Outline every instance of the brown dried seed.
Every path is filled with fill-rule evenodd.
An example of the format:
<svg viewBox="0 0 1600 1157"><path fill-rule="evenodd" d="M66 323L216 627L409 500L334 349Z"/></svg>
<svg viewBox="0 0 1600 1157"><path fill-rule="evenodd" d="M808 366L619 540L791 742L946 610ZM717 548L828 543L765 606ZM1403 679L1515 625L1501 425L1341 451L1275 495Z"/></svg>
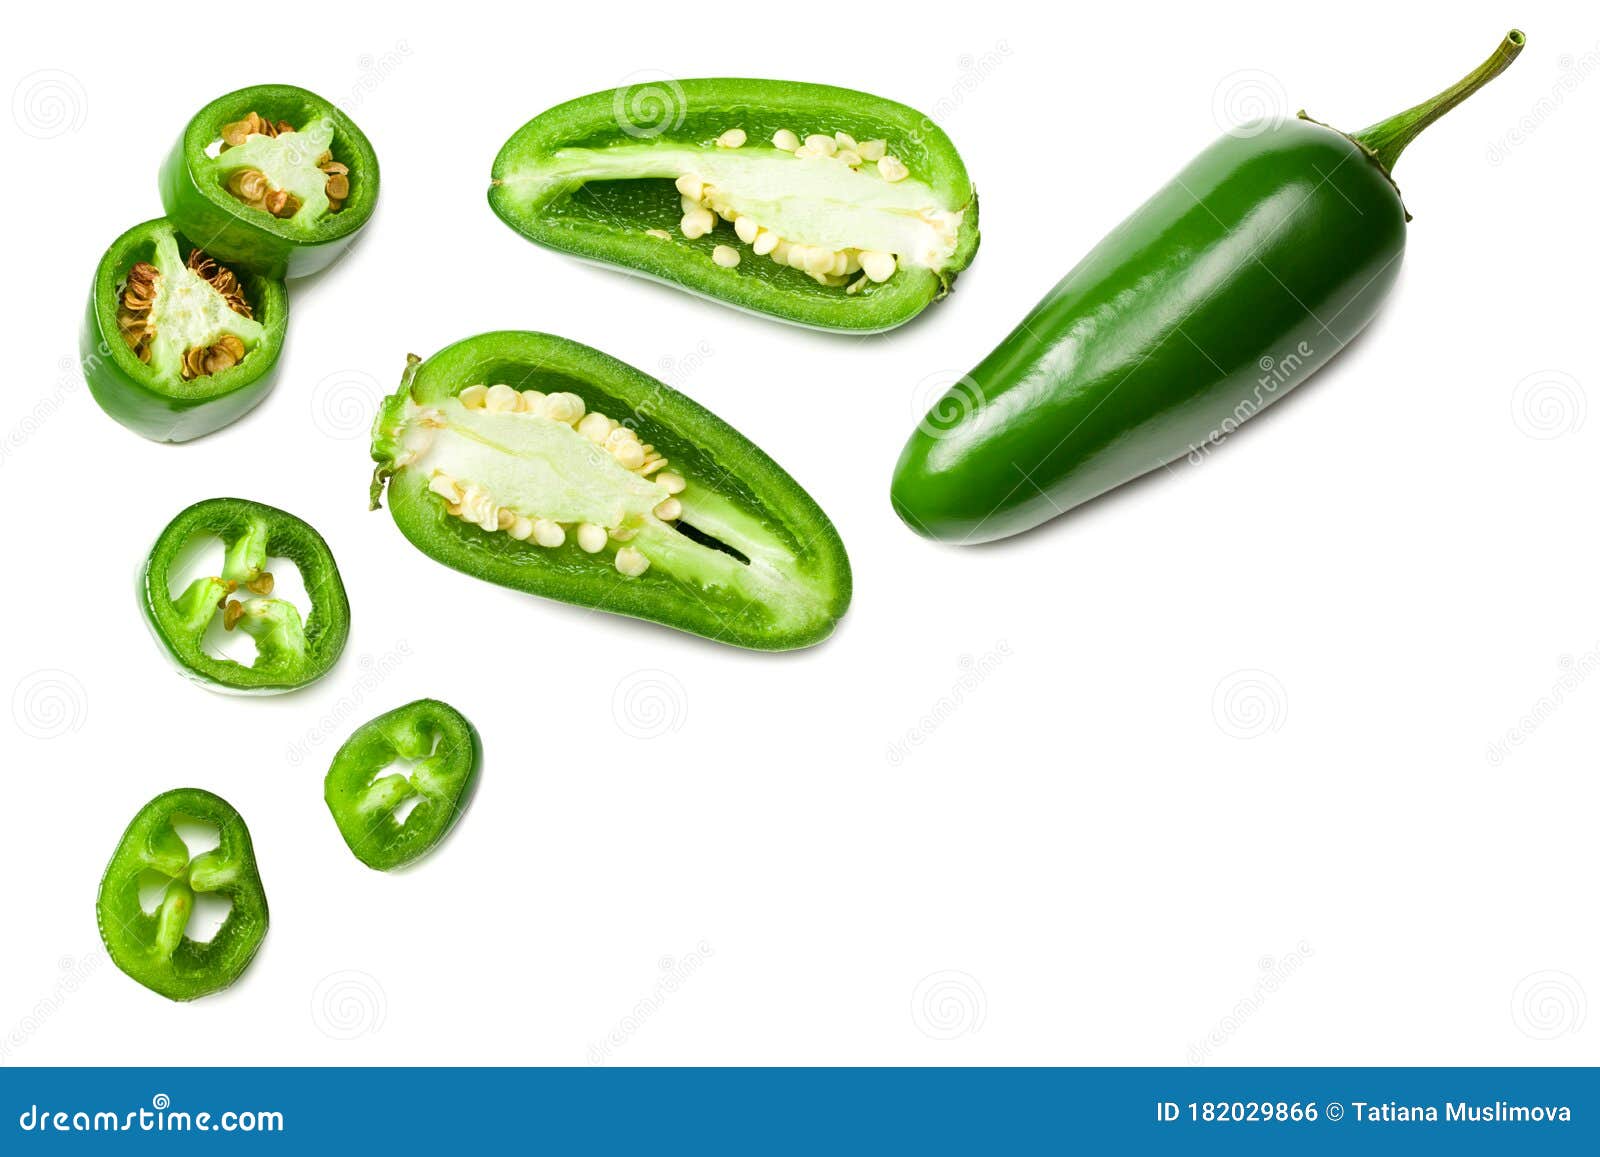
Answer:
<svg viewBox="0 0 1600 1157"><path fill-rule="evenodd" d="M130 270L122 294L122 303L125 308L136 311L148 311L153 305L159 280L159 273L153 265L145 262L138 262Z"/></svg>
<svg viewBox="0 0 1600 1157"><path fill-rule="evenodd" d="M318 166L326 175L325 186L331 212L338 212L349 195L350 187L348 176L349 170L347 165L333 160L331 151L325 151L318 160Z"/></svg>
<svg viewBox="0 0 1600 1157"><path fill-rule="evenodd" d="M187 262L189 268L206 281L224 298L230 309L246 318L253 318L252 309L235 274L231 269L220 265L212 258L199 249L192 249Z"/></svg>
<svg viewBox="0 0 1600 1157"><path fill-rule="evenodd" d="M246 588L256 594L264 597L270 595L274 588L274 578L270 572L262 571L256 576L246 582Z"/></svg>
<svg viewBox="0 0 1600 1157"><path fill-rule="evenodd" d="M223 609L223 625L225 630L232 630L243 615L243 605L237 600L230 600Z"/></svg>
<svg viewBox="0 0 1600 1157"><path fill-rule="evenodd" d="M160 274L154 266L146 262L138 262L131 268L118 302L117 323L124 340L142 362L148 362L150 357L149 345L154 335L148 324L148 314L154 303Z"/></svg>
<svg viewBox="0 0 1600 1157"><path fill-rule="evenodd" d="M300 200L291 193L285 190L272 190L267 195L264 201L264 208L274 216L282 219L291 217L300 209Z"/></svg>
<svg viewBox="0 0 1600 1157"><path fill-rule="evenodd" d="M225 335L209 348L205 361L207 374L219 372L239 363L245 357L245 348L241 339L233 335Z"/></svg>
<svg viewBox="0 0 1600 1157"><path fill-rule="evenodd" d="M239 121L226 123L221 128L220 133L224 148L235 147L243 144L248 136L254 134L276 137L284 133L293 132L293 127L286 121L271 122L252 111Z"/></svg>
<svg viewBox="0 0 1600 1157"><path fill-rule="evenodd" d="M234 335L224 335L215 343L208 347L195 346L184 352L182 359L182 378L188 380L220 372L242 361L246 352L242 341Z"/></svg>
<svg viewBox="0 0 1600 1157"><path fill-rule="evenodd" d="M254 207L261 207L261 202L270 190L270 185L262 172L254 169L243 169L230 174L226 182L226 188L235 197Z"/></svg>

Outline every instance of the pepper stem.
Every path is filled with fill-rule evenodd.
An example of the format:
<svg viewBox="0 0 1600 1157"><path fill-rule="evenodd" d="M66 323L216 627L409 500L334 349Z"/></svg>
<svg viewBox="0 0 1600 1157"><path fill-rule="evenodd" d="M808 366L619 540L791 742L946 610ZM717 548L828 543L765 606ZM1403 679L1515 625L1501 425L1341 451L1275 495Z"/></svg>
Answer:
<svg viewBox="0 0 1600 1157"><path fill-rule="evenodd" d="M1402 151L1425 129L1504 71L1521 52L1525 44L1525 36L1520 30L1511 29L1489 59L1458 82L1432 98L1353 135L1353 139L1369 150L1386 171L1391 172Z"/></svg>

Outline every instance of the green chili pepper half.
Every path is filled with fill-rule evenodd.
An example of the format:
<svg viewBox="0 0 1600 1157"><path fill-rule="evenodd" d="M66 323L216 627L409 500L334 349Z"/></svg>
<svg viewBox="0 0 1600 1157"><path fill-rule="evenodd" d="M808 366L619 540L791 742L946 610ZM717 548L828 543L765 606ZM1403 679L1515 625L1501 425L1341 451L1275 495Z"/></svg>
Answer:
<svg viewBox="0 0 1600 1157"><path fill-rule="evenodd" d="M102 258L93 279L80 344L83 371L93 397L106 413L135 432L157 441L180 442L203 436L237 419L263 399L272 384L288 323L288 296L282 282L220 264L164 218L137 225L120 236Z"/></svg>
<svg viewBox="0 0 1600 1157"><path fill-rule="evenodd" d="M369 140L345 113L314 93L290 85L259 85L231 92L207 104L189 122L161 168L160 189L166 215L217 258L272 277L301 277L326 267L348 247L375 210L379 185L378 162Z"/></svg>
<svg viewBox="0 0 1600 1157"><path fill-rule="evenodd" d="M348 637L350 612L346 593L336 563L325 541L310 525L283 511L257 502L232 498L215 498L196 503L180 513L159 535L140 574L140 600L153 634L187 676L214 690L258 694L283 693L309 684L327 673L338 659ZM172 593L173 574L189 551L220 538L225 552L220 575L196 578L175 597ZM257 653L250 665L214 654L206 647L205 635L218 616L226 630L242 630L253 638ZM272 596L275 581L267 566L270 558L289 559L298 570L311 605L304 622L294 604Z"/></svg>
<svg viewBox="0 0 1600 1157"><path fill-rule="evenodd" d="M1170 461L1204 453L1245 419L1282 396L1344 347L1373 317L1398 275L1408 216L1390 174L1401 151L1423 129L1503 70L1521 50L1524 37L1513 30L1488 62L1445 93L1353 136L1305 118L1247 125L1212 145L1088 254L996 349L934 405L901 453L890 492L894 508L912 529L933 538L971 544L1018 534Z"/></svg>
<svg viewBox="0 0 1600 1157"><path fill-rule="evenodd" d="M944 133L920 112L876 96L834 87L772 80L700 79L602 91L552 108L520 128L493 163L490 206L508 225L541 245L635 272L741 308L821 329L869 332L900 326L950 289L958 272L969 264L979 243L977 199L959 154Z"/></svg>
<svg viewBox="0 0 1600 1157"><path fill-rule="evenodd" d="M398 391L384 402L374 425L372 506L387 484L392 515L405 536L425 554L457 570L513 589L653 621L740 647L776 650L807 646L827 636L850 602L851 578L846 553L832 524L806 492L762 451L707 410L654 378L587 346L548 334L498 331L458 342L423 362L412 358Z"/></svg>
<svg viewBox="0 0 1600 1157"><path fill-rule="evenodd" d="M390 870L412 862L429 853L454 826L476 781L482 756L478 732L460 712L439 700L422 699L390 711L360 726L337 752L325 780L325 801L349 848L361 862L374 869ZM399 763L410 765L402 770L389 772Z"/></svg>
<svg viewBox="0 0 1600 1157"><path fill-rule="evenodd" d="M96 906L100 934L114 964L134 980L173 1001L187 1001L222 990L236 981L252 961L268 929L268 906L248 829L238 812L221 797L194 787L165 792L144 806L129 825L110 860L101 881ZM198 897L218 897L229 905L225 918L210 939L198 940L187 935ZM213 833L219 842L209 850L192 855L180 827L194 834Z"/></svg>

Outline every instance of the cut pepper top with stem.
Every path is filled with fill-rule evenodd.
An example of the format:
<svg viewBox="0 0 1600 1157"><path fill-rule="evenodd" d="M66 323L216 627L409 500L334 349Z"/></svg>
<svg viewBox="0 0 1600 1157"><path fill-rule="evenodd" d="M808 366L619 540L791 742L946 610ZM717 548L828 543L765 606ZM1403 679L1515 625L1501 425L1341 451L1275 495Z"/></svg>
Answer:
<svg viewBox="0 0 1600 1157"><path fill-rule="evenodd" d="M941 130L911 108L866 94L827 86L764 80L707 79L597 93L551 109L524 126L502 149L494 165L490 204L509 225L541 244L643 273L744 308L820 328L873 332L901 324L949 289L978 247L977 199L957 151Z"/></svg>
<svg viewBox="0 0 1600 1157"><path fill-rule="evenodd" d="M826 637L850 600L850 571L838 534L816 504L779 466L725 423L664 384L588 346L542 333L502 332L465 340L408 369L399 391L386 401L374 427L374 506L386 484L396 523L422 551L452 567L516 589L663 623L740 646L774 650L803 646Z"/></svg>
<svg viewBox="0 0 1600 1157"><path fill-rule="evenodd" d="M181 512L164 530L149 554L141 578L141 603L152 630L188 676L215 688L250 693L276 693L304 686L329 671L341 652L350 628L348 600L336 565L323 538L305 522L271 506L240 499L221 498L202 501ZM209 536L221 539L225 552L220 574L195 578L175 598L170 594L171 573L182 553L198 539ZM298 568L312 606L304 621L294 604L273 596L275 581L267 566L270 557L286 557ZM257 654L250 665L210 653L203 639L217 618L227 631L241 630L253 638Z"/></svg>

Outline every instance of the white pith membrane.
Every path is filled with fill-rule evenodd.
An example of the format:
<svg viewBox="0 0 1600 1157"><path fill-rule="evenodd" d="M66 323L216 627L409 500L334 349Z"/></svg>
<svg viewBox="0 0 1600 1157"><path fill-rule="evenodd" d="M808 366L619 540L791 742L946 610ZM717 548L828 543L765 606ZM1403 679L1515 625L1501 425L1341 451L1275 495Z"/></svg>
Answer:
<svg viewBox="0 0 1600 1157"><path fill-rule="evenodd" d="M185 357L191 351L212 349L225 337L237 338L245 357L263 341L266 331L260 322L236 310L215 286L186 263L172 234L158 235L151 261L158 275L155 280L153 299L138 331L147 348L147 363L161 376L174 380L191 378L185 367ZM126 338L132 336L120 319Z"/></svg>
<svg viewBox="0 0 1600 1157"><path fill-rule="evenodd" d="M421 405L408 396L397 437L395 468L419 471L450 514L491 534L502 533L533 548L557 549L572 541L583 553L608 561L624 577L635 580L654 565L675 578L707 588L722 588L761 603L775 617L808 618L825 599L796 578L797 559L787 543L729 498L672 470L654 446L641 442L633 429L602 413L588 411L578 395L477 384L440 403ZM748 561L694 539L674 526L681 523L740 552Z"/></svg>
<svg viewBox="0 0 1600 1157"><path fill-rule="evenodd" d="M227 138L230 130L247 126L250 121L224 127L225 138L212 146L220 151L213 155L220 170L230 179L226 188L239 200L300 225L311 225L339 207L328 195L330 150L336 132L331 117L315 119L297 130L287 127L275 128L252 113L255 122L267 131L243 133L241 143L231 145ZM291 195L292 214L270 195L274 193ZM264 187L253 178L238 180L238 174L254 174L264 183ZM338 164L338 176L344 176L348 169ZM342 186L348 194L348 181Z"/></svg>
<svg viewBox="0 0 1600 1157"><path fill-rule="evenodd" d="M770 144L748 145L745 130L733 127L708 148L657 141L598 148L559 149L533 173L505 177L503 185L575 185L590 181L661 178L673 179L681 200L680 232L690 240L714 234L719 221L732 225L730 237L758 255L807 274L819 283L855 294L868 282L887 282L899 268L943 269L956 250L964 209L950 209L878 140L859 142L848 133L813 134L802 139L787 129L775 133ZM743 251L728 243L713 248L712 263L730 270L739 264ZM666 230L652 229L650 235L670 239Z"/></svg>

